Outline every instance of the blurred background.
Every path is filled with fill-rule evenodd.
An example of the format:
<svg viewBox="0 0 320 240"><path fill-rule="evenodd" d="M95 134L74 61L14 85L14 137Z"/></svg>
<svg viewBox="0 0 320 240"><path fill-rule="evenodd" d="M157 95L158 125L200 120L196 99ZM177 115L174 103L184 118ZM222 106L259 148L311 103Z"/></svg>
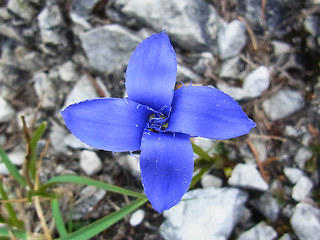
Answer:
<svg viewBox="0 0 320 240"><path fill-rule="evenodd" d="M44 138L50 140L50 145L40 170L40 181L45 181L55 175L72 174L87 176L134 190L142 191L139 169L139 160L127 153L113 153L95 150L77 140L65 127L60 111L69 104L90 98L107 97L125 97L125 70L132 52L141 41L153 33L165 29L177 54L178 67L177 86L182 82L216 87L232 96L258 125L246 136L228 141L215 141L198 138L192 140L211 156L222 159L222 165L209 167L200 181L192 188L197 190L188 195L195 201L184 201L175 208L160 215L148 204L93 239L166 239L170 240L201 239L246 239L320 240L320 190L319 186L320 126L320 0L299 1L289 0L9 0L0 3L0 143L14 164L21 169L26 151L20 116L24 116L29 127L45 121L49 122ZM83 226L118 209L130 200L92 187L65 185L61 209L69 212L69 202L73 200L73 219L79 226ZM30 208L28 218L31 230L39 231L38 221ZM10 178L4 164L0 162L0 174L10 188ZM40 149L45 146L46 140L40 140Z"/></svg>

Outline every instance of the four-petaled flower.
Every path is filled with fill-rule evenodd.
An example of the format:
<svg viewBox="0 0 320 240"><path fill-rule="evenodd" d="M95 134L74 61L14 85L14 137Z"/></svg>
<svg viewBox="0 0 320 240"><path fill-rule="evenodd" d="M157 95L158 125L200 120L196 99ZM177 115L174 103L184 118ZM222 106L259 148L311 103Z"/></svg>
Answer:
<svg viewBox="0 0 320 240"><path fill-rule="evenodd" d="M109 98L93 99L70 105L61 113L68 128L78 139L95 148L116 152L141 150L140 159L141 177L145 193L155 210L160 213L164 210L168 210L179 202L188 189L193 175L193 149L189 138L198 136L213 139L227 139L246 134L255 126L255 122L248 118L236 101L226 94L212 87L198 86L184 86L174 91L176 80L177 68L176 55L167 35L164 31L153 35L143 41L132 54L126 72L126 88L128 95L127 99Z"/></svg>

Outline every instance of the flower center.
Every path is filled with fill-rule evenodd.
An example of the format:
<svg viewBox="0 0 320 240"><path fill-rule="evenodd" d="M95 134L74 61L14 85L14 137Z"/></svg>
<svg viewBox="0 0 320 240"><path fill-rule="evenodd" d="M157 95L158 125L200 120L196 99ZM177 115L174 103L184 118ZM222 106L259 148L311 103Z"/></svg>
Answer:
<svg viewBox="0 0 320 240"><path fill-rule="evenodd" d="M157 113L153 113L149 118L149 120L147 124L147 129L148 127L150 131L161 132L163 132L168 126L168 121L169 119L161 114Z"/></svg>

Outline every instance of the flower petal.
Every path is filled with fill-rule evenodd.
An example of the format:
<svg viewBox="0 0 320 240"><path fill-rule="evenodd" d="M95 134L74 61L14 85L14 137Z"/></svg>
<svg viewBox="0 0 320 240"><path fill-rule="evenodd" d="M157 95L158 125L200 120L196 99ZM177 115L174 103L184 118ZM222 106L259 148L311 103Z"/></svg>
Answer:
<svg viewBox="0 0 320 240"><path fill-rule="evenodd" d="M128 95L128 98L139 103L150 107L159 112L163 108L165 108L163 113L168 114L169 112L174 92L174 88L176 80L177 68L176 56L173 48L166 33L164 31L160 33L151 35L140 44L138 46L131 56L126 72L126 87Z"/></svg>
<svg viewBox="0 0 320 240"><path fill-rule="evenodd" d="M193 171L193 150L188 135L183 134L165 133L157 133L146 130L142 137L140 161L141 174L142 182L144 187L145 193L150 201L154 209L160 213L164 210L168 210L179 202L181 198L187 191L191 182Z"/></svg>
<svg viewBox="0 0 320 240"><path fill-rule="evenodd" d="M227 139L232 138L246 134L253 128L255 127L255 123L245 114L237 102L228 95L214 88L201 86L186 86L175 91L175 93L172 105L172 110L169 121L168 127L165 131L176 132L180 132L194 136L198 136L213 139Z"/></svg>
<svg viewBox="0 0 320 240"><path fill-rule="evenodd" d="M124 151L130 151L139 150L140 148L142 134L149 117L150 111L146 107L135 102L126 99L106 98L102 98L100 99L93 99L70 105L63 111L61 113L69 130L79 139L90 146L100 149L119 152Z"/></svg>

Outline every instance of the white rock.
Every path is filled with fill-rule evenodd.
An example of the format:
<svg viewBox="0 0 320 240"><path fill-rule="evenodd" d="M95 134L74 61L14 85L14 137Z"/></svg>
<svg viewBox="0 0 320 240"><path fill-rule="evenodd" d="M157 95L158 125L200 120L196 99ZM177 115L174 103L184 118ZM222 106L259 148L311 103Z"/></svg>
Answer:
<svg viewBox="0 0 320 240"><path fill-rule="evenodd" d="M292 184L296 184L299 178L305 174L301 171L302 170L295 168L291 168L288 167L284 168L284 173L285 175Z"/></svg>
<svg viewBox="0 0 320 240"><path fill-rule="evenodd" d="M195 82L199 82L201 80L201 76L198 75L188 68L179 64L177 66L177 77L176 81L179 82L191 82L189 81Z"/></svg>
<svg viewBox="0 0 320 240"><path fill-rule="evenodd" d="M240 58L238 57L233 57L235 58L226 59L223 63L221 67L221 70L219 76L221 78L231 78L235 79L239 78L239 75L241 71L241 69L239 69L240 62Z"/></svg>
<svg viewBox="0 0 320 240"><path fill-rule="evenodd" d="M75 65L70 61L68 61L58 67L59 75L61 79L62 80L68 82L72 81L76 81L78 78L78 76L75 70Z"/></svg>
<svg viewBox="0 0 320 240"><path fill-rule="evenodd" d="M4 163L1 162L0 165L0 174L7 175L11 174L9 172L9 171Z"/></svg>
<svg viewBox="0 0 320 240"><path fill-rule="evenodd" d="M135 227L142 223L143 220L145 216L145 212L141 209L140 209L136 211L130 216L129 222L132 227Z"/></svg>
<svg viewBox="0 0 320 240"><path fill-rule="evenodd" d="M288 89L284 89L279 91L275 94L269 98L264 101L262 105L264 111L270 120L274 121L288 116L296 112L301 109L304 105L304 99L302 95L298 92L293 90Z"/></svg>
<svg viewBox="0 0 320 240"><path fill-rule="evenodd" d="M290 125L287 125L284 130L284 135L288 137L297 137L301 134L300 133L299 129L297 129L294 127Z"/></svg>
<svg viewBox="0 0 320 240"><path fill-rule="evenodd" d="M64 141L65 140L65 136L69 134L69 132L64 128L56 124L53 124L51 128L51 131L49 136L50 140L50 143L56 151L61 152L65 152L67 151L67 147Z"/></svg>
<svg viewBox="0 0 320 240"><path fill-rule="evenodd" d="M292 227L297 236L302 240L319 240L320 238L320 210L317 208L309 204L302 202L298 204L297 205L293 215L290 220L291 224Z"/></svg>
<svg viewBox="0 0 320 240"><path fill-rule="evenodd" d="M55 44L60 44L64 42L64 39L58 33L55 29L56 28L57 28L63 23L63 19L59 8L57 5L50 5L42 9L38 16L38 20L40 31L42 41L46 43Z"/></svg>
<svg viewBox="0 0 320 240"><path fill-rule="evenodd" d="M129 154L127 154L118 158L117 161L119 164L121 166L129 171L134 176L138 179L140 179L140 160L136 157Z"/></svg>
<svg viewBox="0 0 320 240"><path fill-rule="evenodd" d="M82 142L78 139L72 134L70 134L66 136L64 140L65 145L66 145L72 148L77 149L87 149L92 150L93 148Z"/></svg>
<svg viewBox="0 0 320 240"><path fill-rule="evenodd" d="M264 66L260 66L249 74L248 75L245 79L243 85L243 89L247 91L252 98L260 96L265 90L267 90L270 84L270 76L268 68Z"/></svg>
<svg viewBox="0 0 320 240"><path fill-rule="evenodd" d="M71 104L86 100L88 99L99 98L99 96L97 92L90 82L90 81L86 75L83 75L80 79L74 86L70 93L68 95L65 102L64 107L65 107Z"/></svg>
<svg viewBox="0 0 320 240"><path fill-rule="evenodd" d="M260 222L260 223L254 226L254 227L247 231L243 233L239 236L237 240L256 240L260 239L267 240L274 240L277 236L277 232L270 226L266 225L266 223L264 222Z"/></svg>
<svg viewBox="0 0 320 240"><path fill-rule="evenodd" d="M29 5L27 1L14 0L10 0L8 1L7 2L7 8L14 13L23 19L29 21L31 21L34 16L36 13L36 11Z"/></svg>
<svg viewBox="0 0 320 240"><path fill-rule="evenodd" d="M308 197L313 187L313 183L308 177L304 176L300 176L296 184L293 188L292 193L292 198L297 201L301 201Z"/></svg>
<svg viewBox="0 0 320 240"><path fill-rule="evenodd" d="M292 240L291 236L287 233L285 234L280 238L278 239L281 240Z"/></svg>
<svg viewBox="0 0 320 240"><path fill-rule="evenodd" d="M214 147L215 140L199 137L193 139L194 144L195 144L210 155L212 155L215 151L215 145Z"/></svg>
<svg viewBox="0 0 320 240"><path fill-rule="evenodd" d="M82 150L80 156L80 168L89 176L91 176L98 172L102 169L102 163L100 159L96 153L92 151L84 150Z"/></svg>
<svg viewBox="0 0 320 240"><path fill-rule="evenodd" d="M168 240L183 240L206 239L217 239L226 240L232 232L234 227L241 215L248 197L247 193L238 189L230 188L221 188L219 189L210 188L206 189L199 189L191 191L185 194L182 201L177 205L168 211L163 212L166 219L160 228L160 232L163 237Z"/></svg>
<svg viewBox="0 0 320 240"><path fill-rule="evenodd" d="M0 110L1 108L0 115L0 123L9 122L14 116L14 110L6 100L1 96L0 97Z"/></svg>
<svg viewBox="0 0 320 240"><path fill-rule="evenodd" d="M246 42L246 33L245 26L239 20L235 20L231 22L224 28L219 32L218 43L219 55L221 59L225 59L236 56L240 53Z"/></svg>
<svg viewBox="0 0 320 240"><path fill-rule="evenodd" d="M157 32L159 32L165 29L170 38L184 48L190 50L201 50L208 49L208 46L213 46L218 34L217 31L219 27L221 20L214 8L205 1L201 0L194 1L192 0L177 0L173 1L161 0L154 1L146 0L128 0L123 3L119 3L120 7L125 6L120 10L126 15L137 19L153 29Z"/></svg>
<svg viewBox="0 0 320 240"><path fill-rule="evenodd" d="M268 187L267 183L263 180L259 172L256 168L255 166L247 164L237 164L233 170L230 179L229 177L228 183L232 186L236 186L251 189L262 191L267 191Z"/></svg>
<svg viewBox="0 0 320 240"><path fill-rule="evenodd" d="M299 167L300 169L304 169L304 167L307 161L308 160L312 157L313 153L306 147L301 147L297 152L294 158L294 160Z"/></svg>
<svg viewBox="0 0 320 240"><path fill-rule="evenodd" d="M222 186L223 182L221 179L215 176L207 174L208 175L203 176L201 179L201 184L203 188L209 188L213 187L216 188L220 188Z"/></svg>
<svg viewBox="0 0 320 240"><path fill-rule="evenodd" d="M94 29L81 34L80 33L80 38L82 46L85 52L91 66L95 69L101 72L108 74L122 70L128 63L130 57L132 53L141 41L141 39L132 33L127 29L119 25L111 24L100 27Z"/></svg>
<svg viewBox="0 0 320 240"><path fill-rule="evenodd" d="M273 54L275 55L279 55L284 54L290 52L291 48L291 47L288 43L281 41L277 40L273 40L272 42L271 40L271 43L273 47Z"/></svg>
<svg viewBox="0 0 320 240"><path fill-rule="evenodd" d="M56 107L57 105L57 92L55 87L51 80L48 78L47 74L43 72L40 72L35 74L33 78L35 91L39 99L44 98L41 106L46 109L52 109Z"/></svg>
<svg viewBox="0 0 320 240"><path fill-rule="evenodd" d="M251 97L247 91L240 87L236 87L230 86L224 83L219 82L217 85L217 88L222 91L229 95L236 100L240 100Z"/></svg>
<svg viewBox="0 0 320 240"><path fill-rule="evenodd" d="M278 204L278 200L274 198L272 194L270 192L266 192L258 199L252 201L253 206L264 216L269 220L273 222L275 222L278 218L280 211L279 205Z"/></svg>
<svg viewBox="0 0 320 240"><path fill-rule="evenodd" d="M22 166L24 162L25 156L25 152L20 150L19 150L17 151L16 151L8 153L8 157L13 164L17 166Z"/></svg>

